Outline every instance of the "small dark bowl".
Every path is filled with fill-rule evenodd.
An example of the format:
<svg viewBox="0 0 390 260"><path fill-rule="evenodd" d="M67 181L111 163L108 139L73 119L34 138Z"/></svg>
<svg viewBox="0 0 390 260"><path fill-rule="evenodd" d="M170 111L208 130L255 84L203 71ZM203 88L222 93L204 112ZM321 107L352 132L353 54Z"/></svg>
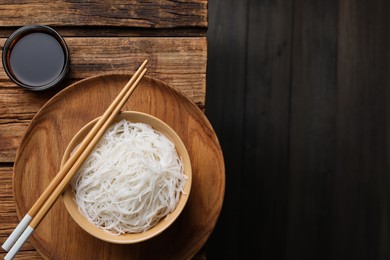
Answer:
<svg viewBox="0 0 390 260"><path fill-rule="evenodd" d="M32 91L40 91L52 88L58 85L68 73L70 61L68 48L64 40L58 32L51 28L43 25L28 25L20 28L11 34L5 43L2 54L2 61L4 69L8 76L13 82L22 87ZM15 46L18 46L19 56L19 60L15 61L20 64L18 72L15 64L13 68L11 54ZM50 69L55 67L56 71L45 75L45 66ZM18 45L18 42L26 36L30 36L27 44L27 37ZM34 72L37 68L41 69L38 74ZM36 37L31 41L34 32ZM56 51L55 55L48 50ZM48 48L46 53L46 47L49 45L52 49ZM62 49L63 58L59 50L60 50ZM37 77L30 81L29 78ZM42 78L37 79L38 76Z"/></svg>

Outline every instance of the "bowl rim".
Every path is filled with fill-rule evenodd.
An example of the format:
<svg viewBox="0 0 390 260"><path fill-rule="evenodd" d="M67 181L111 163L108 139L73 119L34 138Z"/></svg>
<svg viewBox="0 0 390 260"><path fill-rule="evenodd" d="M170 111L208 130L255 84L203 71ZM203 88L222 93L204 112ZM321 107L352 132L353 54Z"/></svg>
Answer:
<svg viewBox="0 0 390 260"><path fill-rule="evenodd" d="M70 62L70 56L69 49L63 37L54 29L46 25L36 24L22 26L14 31L7 39L4 44L2 52L2 61L3 67L8 77L16 84L24 88L32 91L37 92L45 90L50 89L57 86L64 79L67 74L69 70ZM64 53L64 63L63 68L60 74L52 81L43 85L39 86L31 86L20 81L15 77L11 71L10 66L8 63L8 56L12 50L14 41L19 39L25 36L31 32L35 32L36 31L42 32L52 36L58 41L62 48Z"/></svg>
<svg viewBox="0 0 390 260"><path fill-rule="evenodd" d="M74 194L71 185L66 188L62 195L62 200L67 210L71 217L84 231L97 238L104 241L117 244L131 244L141 242L157 236L169 227L180 216L188 201L192 185L192 166L188 151L182 140L173 128L160 119L152 115L146 113L135 111L121 111L116 117L113 122L117 122L129 116L134 117L148 118L152 121L157 122L169 132L168 137L166 132L155 129L158 131L163 133L169 140L175 139L175 146L177 151L183 162L184 172L187 178L184 188L184 193L180 193L180 198L174 210L162 219L154 226L144 232L115 235L97 227L86 219L79 210L74 200ZM72 138L65 150L61 160L61 166L62 168L71 152L78 143L80 137L84 138L87 132L99 118L98 117L85 124ZM130 118L129 121L133 122Z"/></svg>

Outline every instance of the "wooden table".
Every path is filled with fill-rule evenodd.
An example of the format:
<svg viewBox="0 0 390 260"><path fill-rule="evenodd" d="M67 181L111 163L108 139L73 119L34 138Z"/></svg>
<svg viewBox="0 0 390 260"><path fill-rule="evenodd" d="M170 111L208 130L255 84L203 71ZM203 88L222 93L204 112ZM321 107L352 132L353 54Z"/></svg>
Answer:
<svg viewBox="0 0 390 260"><path fill-rule="evenodd" d="M162 80L183 92L195 102L200 108L204 108L205 100L207 51L206 32L208 24L207 17L207 0L171 1L156 1L152 3L138 0L132 1L91 1L80 3L76 2L43 0L37 2L33 1L23 4L11 3L14 1L3 1L0 5L0 45L2 46L9 35L18 27L28 24L43 24L53 27L64 37L70 51L71 67L68 77L57 89L38 93L27 91L12 83L7 77L4 70L0 67L0 244L4 241L19 221L15 209L12 191L12 179L13 163L18 146L31 120L42 105L61 89L76 81L91 76L113 72L128 73L136 68L145 58L149 58L148 75ZM31 244L27 243L16 257L20 259L42 259ZM201 258L205 255L201 253L197 257ZM0 257L5 257L2 250Z"/></svg>

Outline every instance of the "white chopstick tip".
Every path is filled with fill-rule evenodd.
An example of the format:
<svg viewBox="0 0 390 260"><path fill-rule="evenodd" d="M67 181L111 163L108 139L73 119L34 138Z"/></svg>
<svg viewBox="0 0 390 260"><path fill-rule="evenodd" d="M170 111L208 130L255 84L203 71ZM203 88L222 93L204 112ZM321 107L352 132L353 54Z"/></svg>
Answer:
<svg viewBox="0 0 390 260"><path fill-rule="evenodd" d="M7 239L2 246L3 249L7 252L8 252L15 242L24 231L32 219L33 218L29 215L27 213L18 225Z"/></svg>
<svg viewBox="0 0 390 260"><path fill-rule="evenodd" d="M11 248L4 258L4 260L12 260L23 245L33 232L34 230L35 229L29 226L28 226L23 233Z"/></svg>

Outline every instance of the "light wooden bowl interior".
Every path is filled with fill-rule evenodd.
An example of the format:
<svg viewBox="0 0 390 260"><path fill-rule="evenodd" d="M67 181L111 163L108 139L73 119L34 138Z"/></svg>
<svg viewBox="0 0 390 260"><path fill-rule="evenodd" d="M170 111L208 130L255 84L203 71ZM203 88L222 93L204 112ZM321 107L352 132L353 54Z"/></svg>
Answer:
<svg viewBox="0 0 390 260"><path fill-rule="evenodd" d="M185 206L189 196L192 182L192 172L190 158L186 148L182 141L175 131L165 123L159 119L151 115L139 112L127 111L119 113L113 122L117 122L123 119L133 122L142 122L150 125L156 130L163 134L174 143L177 151L182 160L185 174L188 178L185 185L184 190L174 211L161 220L158 224L146 231L141 233L126 234L120 235L113 235L97 227L88 221L79 210L74 199L74 194L71 185L69 185L62 195L63 201L69 213L73 219L80 227L93 236L102 240L105 241L118 244L129 244L144 241L158 235L170 226L180 214ZM73 150L82 140L91 129L98 119L97 118L86 125L76 134L68 145L63 156L61 163L61 167L63 166Z"/></svg>

